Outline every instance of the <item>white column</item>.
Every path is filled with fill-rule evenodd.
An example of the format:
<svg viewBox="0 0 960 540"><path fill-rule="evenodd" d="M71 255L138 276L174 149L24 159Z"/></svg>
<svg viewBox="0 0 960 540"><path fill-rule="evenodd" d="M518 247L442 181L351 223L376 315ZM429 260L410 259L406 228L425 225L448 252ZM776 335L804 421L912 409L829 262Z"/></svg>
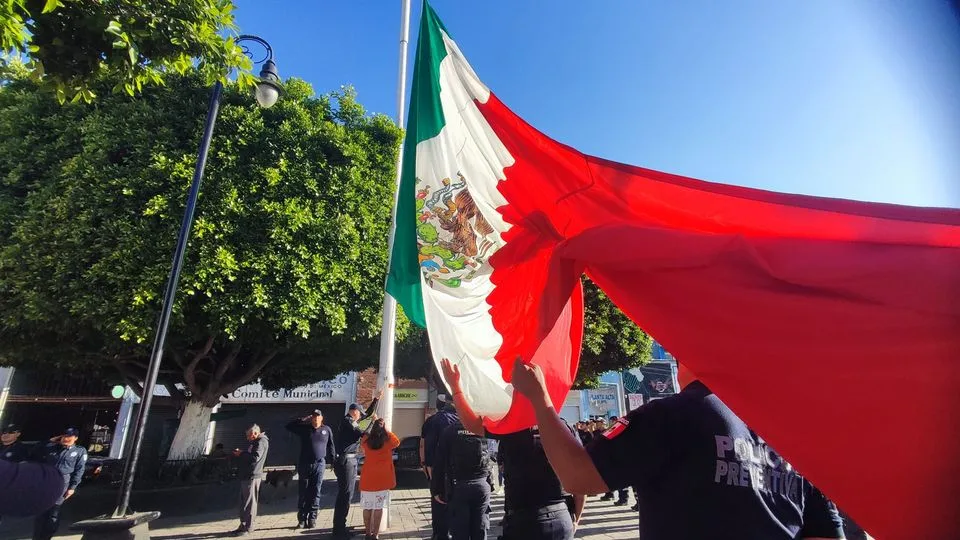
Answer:
<svg viewBox="0 0 960 540"><path fill-rule="evenodd" d="M109 457L115 459L122 458L127 433L133 409L136 402L135 394L130 387L126 387L122 399L118 414L110 449Z"/></svg>
<svg viewBox="0 0 960 540"><path fill-rule="evenodd" d="M8 397L11 384L15 369L11 367L0 368L0 420L2 420L6 402Z"/></svg>
<svg viewBox="0 0 960 540"><path fill-rule="evenodd" d="M213 448L216 424L216 420L211 420L209 424L206 436L206 441L204 447L204 454L210 454ZM218 403L213 409L211 414L217 413L220 409L222 404Z"/></svg>

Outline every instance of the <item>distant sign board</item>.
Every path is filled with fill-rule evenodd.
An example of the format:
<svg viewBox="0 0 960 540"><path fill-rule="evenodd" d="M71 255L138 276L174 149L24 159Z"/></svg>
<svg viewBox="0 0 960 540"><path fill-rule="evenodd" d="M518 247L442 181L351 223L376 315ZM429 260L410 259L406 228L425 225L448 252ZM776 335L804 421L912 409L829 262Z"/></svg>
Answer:
<svg viewBox="0 0 960 540"><path fill-rule="evenodd" d="M290 389L285 388L270 390L264 388L258 383L245 385L233 391L222 402L227 403L318 403L337 402L344 403L353 401L354 388L354 373L350 373L342 374L332 379Z"/></svg>
<svg viewBox="0 0 960 540"><path fill-rule="evenodd" d="M591 416L602 416L617 415L619 411L617 386L603 386L596 389L590 389L586 391L586 397L588 405L588 411Z"/></svg>
<svg viewBox="0 0 960 540"><path fill-rule="evenodd" d="M644 396L641 394L627 394L628 404L628 409L632 411L633 410L638 408L643 405L644 401Z"/></svg>
<svg viewBox="0 0 960 540"><path fill-rule="evenodd" d="M418 402L423 403L427 401L427 389L415 388L409 389L394 389L394 399L398 402Z"/></svg>
<svg viewBox="0 0 960 540"><path fill-rule="evenodd" d="M623 372L624 389L627 394L639 394L644 397L644 401L648 403L651 399L665 397L675 394L677 390L674 383L673 368L671 362L651 362L638 368L634 368Z"/></svg>

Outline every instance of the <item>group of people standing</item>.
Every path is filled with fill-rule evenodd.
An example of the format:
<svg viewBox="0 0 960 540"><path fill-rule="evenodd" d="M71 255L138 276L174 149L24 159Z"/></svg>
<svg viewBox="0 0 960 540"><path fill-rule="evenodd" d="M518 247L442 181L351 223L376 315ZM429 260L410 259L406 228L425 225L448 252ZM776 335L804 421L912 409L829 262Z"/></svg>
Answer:
<svg viewBox="0 0 960 540"><path fill-rule="evenodd" d="M399 444L398 438L386 430L383 420L373 414L384 391L380 390L365 411L359 404L351 404L346 414L334 428L324 424L322 411L316 410L306 416L289 422L285 428L299 439L300 447L297 470L299 480L297 528L309 529L316 528L324 471L328 464L332 465L337 481L337 496L334 509L332 534L334 538L351 538L355 533L345 524L357 483L358 455L362 449L365 456L364 473L360 478L361 503L364 513L365 536L369 539L378 539L382 513L389 503L389 492L396 484L392 452ZM372 420L366 432L360 428L359 422L371 416Z"/></svg>
<svg viewBox="0 0 960 540"><path fill-rule="evenodd" d="M421 457L431 490L433 539L476 540L485 539L489 528L490 497L493 486L494 466L487 441L497 440L497 456L502 466L505 500L502 539L572 539L583 511L585 498L565 491L546 457L539 430L535 427L504 435L491 433L483 427L483 419L470 406L463 394L459 369L447 359L442 362L443 374L452 395L452 404L444 400L438 404L438 412L424 423L421 440Z"/></svg>
<svg viewBox="0 0 960 540"><path fill-rule="evenodd" d="M619 496L617 503L626 505L628 488L633 487L640 517L640 538L694 540L710 538L820 540L844 538L843 525L836 507L783 459L689 372L681 368L681 393L638 408L625 417L577 423L576 430L564 421L552 405L540 369L517 360L511 384L533 405L538 425L507 435L490 433L464 396L458 367L444 358L441 368L454 403L438 403L438 412L423 424L421 456L431 487L433 540L485 540L489 524L491 482L487 439L497 439L503 468L505 495L502 539L573 539L588 495Z"/></svg>
<svg viewBox="0 0 960 540"><path fill-rule="evenodd" d="M50 540L59 529L61 508L64 502L73 496L82 481L88 456L86 449L76 444L80 431L72 427L67 428L44 444L28 447L20 439L21 429L12 424L5 427L0 435L0 485L4 486L3 508L6 512L24 516L35 515L32 540Z"/></svg>

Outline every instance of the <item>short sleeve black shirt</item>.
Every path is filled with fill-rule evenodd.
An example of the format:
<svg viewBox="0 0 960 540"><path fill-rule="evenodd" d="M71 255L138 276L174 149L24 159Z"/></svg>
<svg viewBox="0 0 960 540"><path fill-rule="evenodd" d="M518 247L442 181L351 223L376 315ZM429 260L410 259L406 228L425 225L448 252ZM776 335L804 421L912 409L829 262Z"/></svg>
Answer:
<svg viewBox="0 0 960 540"><path fill-rule="evenodd" d="M791 540L808 536L842 539L842 526L836 508L701 383L694 382L677 395L652 402L631 412L621 424L596 437L587 449L597 469L611 490L637 485L641 517L640 537L646 540L679 539Z"/></svg>
<svg viewBox="0 0 960 540"><path fill-rule="evenodd" d="M535 509L554 504L564 502L564 492L560 481L550 465L540 440L539 430L532 428L505 435L498 435L487 432L485 437L499 441L498 456L502 463L506 488L505 507L515 510L526 509Z"/></svg>

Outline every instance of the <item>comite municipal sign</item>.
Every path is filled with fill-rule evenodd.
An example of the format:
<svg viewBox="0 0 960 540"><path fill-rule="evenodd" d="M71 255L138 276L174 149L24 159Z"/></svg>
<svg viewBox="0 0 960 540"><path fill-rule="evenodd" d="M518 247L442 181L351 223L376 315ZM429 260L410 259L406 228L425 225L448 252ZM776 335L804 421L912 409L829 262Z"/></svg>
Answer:
<svg viewBox="0 0 960 540"><path fill-rule="evenodd" d="M223 400L224 403L275 403L296 402L300 403L309 402L315 403L334 402L349 402L353 400L354 386L354 373L345 373L332 379L294 388L268 389L263 388L259 383L249 384L236 389Z"/></svg>

